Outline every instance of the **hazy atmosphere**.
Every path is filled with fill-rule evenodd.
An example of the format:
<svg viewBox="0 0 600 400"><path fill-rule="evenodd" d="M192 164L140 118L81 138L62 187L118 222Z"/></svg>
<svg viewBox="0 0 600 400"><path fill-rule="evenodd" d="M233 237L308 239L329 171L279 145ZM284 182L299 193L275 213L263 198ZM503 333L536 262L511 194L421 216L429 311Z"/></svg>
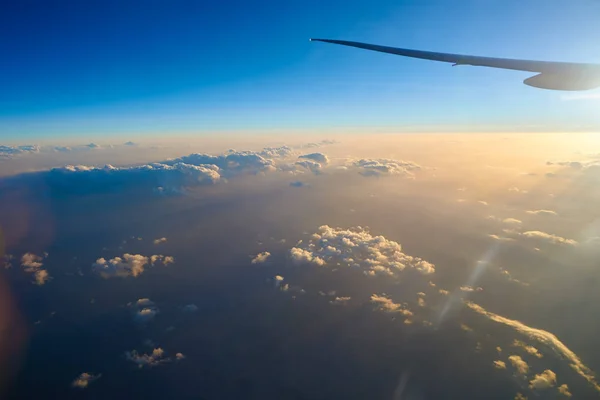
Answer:
<svg viewBox="0 0 600 400"><path fill-rule="evenodd" d="M594 372L600 368L595 350L599 324L592 318L599 295L596 289L600 222L598 177L600 142L589 134L496 134L432 135L416 134L321 138L307 143L296 137L287 145L272 138L216 153L184 153L203 148L203 144L124 144L4 151L1 170L14 172L2 179L0 218L5 249L2 322L6 338L1 355L13 373L4 376L8 398L102 398L118 391L124 397L161 395L173 398L416 398L512 398L516 396L594 398L600 391ZM48 152L60 167L50 168Z"/></svg>

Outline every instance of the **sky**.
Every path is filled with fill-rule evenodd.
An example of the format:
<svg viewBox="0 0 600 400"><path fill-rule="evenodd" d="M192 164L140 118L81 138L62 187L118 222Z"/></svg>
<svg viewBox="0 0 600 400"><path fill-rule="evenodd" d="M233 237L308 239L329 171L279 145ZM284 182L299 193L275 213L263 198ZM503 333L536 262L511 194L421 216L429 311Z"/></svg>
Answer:
<svg viewBox="0 0 600 400"><path fill-rule="evenodd" d="M528 73L469 67L450 68L448 64L416 60L309 41L311 37L351 40L408 48L479 55L559 61L600 62L599 1L589 0L516 1L476 0L381 1L368 3L349 1L263 1L259 2L111 1L29 1L7 2L0 13L0 142L60 141L79 137L106 138L235 133L310 131L410 132L467 131L593 131L600 130L599 91L574 94L533 89L522 84Z"/></svg>

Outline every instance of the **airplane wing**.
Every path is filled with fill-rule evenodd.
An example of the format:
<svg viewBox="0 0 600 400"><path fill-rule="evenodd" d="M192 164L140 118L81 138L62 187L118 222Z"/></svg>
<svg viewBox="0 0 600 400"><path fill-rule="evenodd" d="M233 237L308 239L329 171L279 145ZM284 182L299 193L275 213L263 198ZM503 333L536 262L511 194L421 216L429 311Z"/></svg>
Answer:
<svg viewBox="0 0 600 400"><path fill-rule="evenodd" d="M331 43L409 57L451 63L455 65L465 65L489 67L539 73L523 81L527 85L539 88L557 90L587 90L600 87L600 64L595 64L560 62L523 60L474 56L416 50L383 46L350 41L323 39L309 39L313 41Z"/></svg>

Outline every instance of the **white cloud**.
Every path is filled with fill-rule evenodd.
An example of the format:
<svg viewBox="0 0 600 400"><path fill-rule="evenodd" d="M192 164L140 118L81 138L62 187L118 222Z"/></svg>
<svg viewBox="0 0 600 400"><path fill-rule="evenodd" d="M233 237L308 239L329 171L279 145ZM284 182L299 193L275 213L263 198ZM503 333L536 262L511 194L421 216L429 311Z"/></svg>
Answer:
<svg viewBox="0 0 600 400"><path fill-rule="evenodd" d="M149 322L153 320L154 318L158 313L159 312L157 308L144 308L138 311L137 311L134 318L136 322L144 324Z"/></svg>
<svg viewBox="0 0 600 400"><path fill-rule="evenodd" d="M34 277L34 283L38 285L43 285L51 279L51 278L47 270L41 269L43 265L43 257L37 255L33 253L25 253L21 259L21 265L26 273L32 274Z"/></svg>
<svg viewBox="0 0 600 400"><path fill-rule="evenodd" d="M479 200L478 203L483 205L486 206L488 205L488 202L487 201Z"/></svg>
<svg viewBox="0 0 600 400"><path fill-rule="evenodd" d="M117 257L107 260L104 258L99 258L92 265L93 270L104 278L121 277L127 277L131 276L136 277L140 276L145 270L146 266L150 265L154 266L157 262L161 262L165 267L175 262L173 256L153 255L149 257L138 254L132 254L126 253L121 257Z"/></svg>
<svg viewBox="0 0 600 400"><path fill-rule="evenodd" d="M176 353L175 357L177 361L178 360L182 360L186 358L184 354L180 353Z"/></svg>
<svg viewBox="0 0 600 400"><path fill-rule="evenodd" d="M507 218L502 221L503 223L508 225L517 226L522 224L522 221L519 220L514 218Z"/></svg>
<svg viewBox="0 0 600 400"><path fill-rule="evenodd" d="M528 231L521 233L522 236L544 242L552 244L567 245L574 246L578 244L576 240L568 239L555 235L540 231Z"/></svg>
<svg viewBox="0 0 600 400"><path fill-rule="evenodd" d="M19 155L35 153L39 153L40 147L36 145L9 146L0 145L0 159L7 159Z"/></svg>
<svg viewBox="0 0 600 400"><path fill-rule="evenodd" d="M321 153L312 153L310 154L300 155L298 158L310 160L314 161L321 164L326 164L330 163L328 158L325 154Z"/></svg>
<svg viewBox="0 0 600 400"><path fill-rule="evenodd" d="M414 171L418 171L422 169L418 164L411 162L389 159L360 159L351 163L351 165L359 169L360 173L365 176L397 175L402 175L410 177L414 177Z"/></svg>
<svg viewBox="0 0 600 400"><path fill-rule="evenodd" d="M317 175L321 173L322 168L322 164L319 163L311 160L306 160L302 161L296 161L295 165L303 168Z"/></svg>
<svg viewBox="0 0 600 400"><path fill-rule="evenodd" d="M579 357L562 343L556 336L549 332L543 330L530 327L518 321L509 319L485 310L483 307L471 302L465 304L473 311L486 317L492 321L511 327L520 333L526 336L531 340L535 340L544 345L549 347L555 353L564 359L568 361L572 369L591 384L596 390L600 392L600 385L596 382L593 371L583 364Z"/></svg>
<svg viewBox="0 0 600 400"><path fill-rule="evenodd" d="M556 216L558 215L557 212L550 210L541 209L537 210L530 210L525 212L528 214L536 215L549 216Z"/></svg>
<svg viewBox="0 0 600 400"><path fill-rule="evenodd" d="M167 242L167 238L165 237L163 237L161 238L156 239L152 242L156 245Z"/></svg>
<svg viewBox="0 0 600 400"><path fill-rule="evenodd" d="M101 377L101 374L95 375L88 373L83 373L77 377L72 383L72 387L83 389L88 387L90 383L94 382L95 381Z"/></svg>
<svg viewBox="0 0 600 400"><path fill-rule="evenodd" d="M302 247L293 247L290 252L292 258L297 264L310 263L321 265L328 263L332 265L339 264L343 266L360 270L367 275L374 276L378 275L394 277L398 277L406 268L417 271L424 275L432 274L435 270L434 265L424 260L403 253L400 243L389 240L382 236L373 236L366 230L361 227L347 229L333 228L323 224L306 242L301 243Z"/></svg>
<svg viewBox="0 0 600 400"><path fill-rule="evenodd" d="M373 294L370 301L376 305L376 309L383 312L394 313L399 313L407 317L414 315L411 311L407 309L401 304L395 303L389 298L384 295Z"/></svg>
<svg viewBox="0 0 600 400"><path fill-rule="evenodd" d="M506 369L506 365L504 361L498 360L493 362L495 368L500 369Z"/></svg>
<svg viewBox="0 0 600 400"><path fill-rule="evenodd" d="M346 305L351 299L351 297L335 297L335 299L330 301L331 304L338 305Z"/></svg>
<svg viewBox="0 0 600 400"><path fill-rule="evenodd" d="M260 253L253 258L251 262L253 264L264 263L271 255L271 253L266 251L261 253Z"/></svg>
<svg viewBox="0 0 600 400"><path fill-rule="evenodd" d="M571 397L572 395L569 389L567 384L562 384L562 385L558 387L558 391L564 396L567 397Z"/></svg>
<svg viewBox="0 0 600 400"><path fill-rule="evenodd" d="M529 371L529 366L526 361L523 360L520 356L516 355L512 355L508 357L508 358L511 363L518 373L522 375L526 375Z"/></svg>
<svg viewBox="0 0 600 400"><path fill-rule="evenodd" d="M548 389L556 385L556 374L552 371L547 369L540 374L536 374L534 378L530 382L530 388L532 389L541 390Z"/></svg>
<svg viewBox="0 0 600 400"><path fill-rule="evenodd" d="M118 277L126 277L130 276L137 277L143 273L146 265L149 263L149 258L139 254L131 255L133 254L126 253L121 257L117 257L107 260L104 258L99 258L92 266L95 271L105 278Z"/></svg>
<svg viewBox="0 0 600 400"><path fill-rule="evenodd" d="M510 242L514 241L514 239L509 237L505 237L494 234L488 234L488 238L489 237L495 240L503 242Z"/></svg>

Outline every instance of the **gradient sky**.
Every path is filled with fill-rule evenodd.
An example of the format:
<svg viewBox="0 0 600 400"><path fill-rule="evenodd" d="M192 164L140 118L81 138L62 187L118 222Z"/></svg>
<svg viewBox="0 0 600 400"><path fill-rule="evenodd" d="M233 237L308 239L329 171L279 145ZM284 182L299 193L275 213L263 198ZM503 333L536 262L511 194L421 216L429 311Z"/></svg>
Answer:
<svg viewBox="0 0 600 400"><path fill-rule="evenodd" d="M532 74L483 68L459 67L307 41L311 37L353 40L402 47L491 56L565 61L600 62L600 0L482 0L338 1L153 1L21 1L3 3L0 14L0 140L7 142L119 136L135 137L150 134L209 134L213 132L280 132L303 130L357 129L363 131L592 131L600 129L600 91L572 94L534 89L520 83Z"/></svg>

